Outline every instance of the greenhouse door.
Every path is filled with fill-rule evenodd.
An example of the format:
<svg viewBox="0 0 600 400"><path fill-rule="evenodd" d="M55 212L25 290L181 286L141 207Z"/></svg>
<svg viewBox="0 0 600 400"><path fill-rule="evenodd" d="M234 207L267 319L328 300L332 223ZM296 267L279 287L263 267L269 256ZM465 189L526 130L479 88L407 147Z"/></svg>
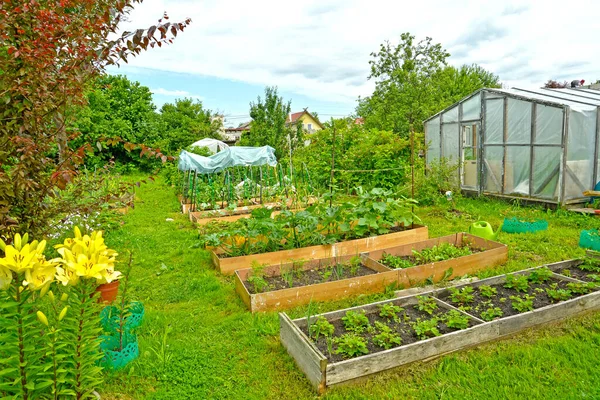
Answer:
<svg viewBox="0 0 600 400"><path fill-rule="evenodd" d="M462 168L461 179L461 188L477 190L479 187L479 160L478 153L480 126L480 122L475 122L471 123L465 123L461 124L461 164Z"/></svg>

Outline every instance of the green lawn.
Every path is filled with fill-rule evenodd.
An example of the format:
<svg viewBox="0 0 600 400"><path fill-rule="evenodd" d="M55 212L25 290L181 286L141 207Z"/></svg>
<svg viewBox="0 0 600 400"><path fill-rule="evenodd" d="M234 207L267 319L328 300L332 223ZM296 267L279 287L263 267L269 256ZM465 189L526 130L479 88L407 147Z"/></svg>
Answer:
<svg viewBox="0 0 600 400"><path fill-rule="evenodd" d="M100 390L103 399L308 399L316 397L308 382L280 344L277 313L251 315L236 295L232 278L220 276L210 265L208 253L197 247L198 234L186 217L179 213L179 205L173 191L160 181L140 187L135 210L124 217L120 228L107 233L107 242L124 254L130 248L134 254L134 268L131 280L131 294L146 305L146 319L140 331L140 358L124 371L107 375L105 384ZM359 383L329 390L324 399L391 399L408 398L431 399L561 399L600 398L600 313L522 333L510 339L484 345L430 362L420 363L379 374ZM548 232L519 235L501 234L499 240L509 246L509 262L499 269L481 274L488 276L579 256L585 253L577 247L580 229L600 227L600 222L592 217L572 215L564 211L550 212L493 201L462 199L455 206L460 212L449 211L452 207L427 207L417 211L433 237L465 230L474 220L486 220L497 227L504 217L545 218L551 223ZM384 294L375 296L362 296L343 302L318 304L320 312L382 299ZM305 307L289 311L294 318L305 314Z"/></svg>

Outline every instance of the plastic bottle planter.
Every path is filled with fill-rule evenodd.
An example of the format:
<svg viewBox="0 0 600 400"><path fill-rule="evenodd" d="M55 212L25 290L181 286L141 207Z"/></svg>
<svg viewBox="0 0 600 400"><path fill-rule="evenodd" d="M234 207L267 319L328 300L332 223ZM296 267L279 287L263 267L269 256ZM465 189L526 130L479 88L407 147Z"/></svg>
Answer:
<svg viewBox="0 0 600 400"><path fill-rule="evenodd" d="M101 336L102 341L100 346L104 356L100 361L100 365L108 369L116 371L123 368L139 356L139 350L137 336L133 334L124 334L123 337L122 349L120 343L119 334L107 335Z"/></svg>
<svg viewBox="0 0 600 400"><path fill-rule="evenodd" d="M143 303L139 302L131 302L127 307L126 313L128 314L125 320L123 327L125 332L130 332L141 325L145 314ZM107 306L102 311L100 315L101 317L101 322L103 327L106 332L117 333L120 327L120 315L118 308L114 306Z"/></svg>
<svg viewBox="0 0 600 400"><path fill-rule="evenodd" d="M579 246L583 248L590 249L596 251L600 251L600 233L595 228L591 230L583 230L580 235Z"/></svg>
<svg viewBox="0 0 600 400"><path fill-rule="evenodd" d="M505 218L502 228L502 232L513 233L521 233L543 231L548 229L548 222L545 220L540 220L531 222L527 221L523 221L516 218L507 219Z"/></svg>

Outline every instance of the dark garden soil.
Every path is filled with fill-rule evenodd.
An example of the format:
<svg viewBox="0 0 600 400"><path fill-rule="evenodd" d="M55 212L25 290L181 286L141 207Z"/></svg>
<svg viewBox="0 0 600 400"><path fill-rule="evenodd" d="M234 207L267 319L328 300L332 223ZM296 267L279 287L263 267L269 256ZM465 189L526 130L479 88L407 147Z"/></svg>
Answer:
<svg viewBox="0 0 600 400"><path fill-rule="evenodd" d="M415 257L411 255L412 256L394 256L396 257L409 262L411 264L401 268L409 268L417 266L427 264L425 263L418 263ZM479 253L483 251L482 249L468 246L472 254L467 254L469 255ZM386 263L383 258L377 261L390 268L396 268L388 263ZM454 259L452 258L441 260L437 260L436 262L448 260L449 259ZM466 246L458 246L460 249ZM459 257L463 257L467 255L463 255ZM387 253L382 254L385 256Z"/></svg>
<svg viewBox="0 0 600 400"><path fill-rule="evenodd" d="M548 297L546 290L556 283L558 289L564 289L569 290L567 286L569 282L563 281L556 278L552 278L544 283L529 283L529 287L526 292L505 288L503 283L492 285L488 285L497 290L497 294L490 297L483 296L478 288L474 287L473 294L474 298L473 302L466 304L462 304L457 302L453 302L450 294L438 297L442 300L470 314L478 317L482 319L481 314L488 309L493 307L497 307L501 309L503 313L502 318L523 313L513 309L511 296L518 296L522 298L527 294L536 298L533 301L533 308L536 309L561 302ZM570 299L582 296L587 293L578 294L576 293L571 293Z"/></svg>
<svg viewBox="0 0 600 400"><path fill-rule="evenodd" d="M338 276L338 271L332 267L312 269L310 270L290 272L293 275L292 286L289 285L284 276L265 276L264 279L268 284L268 288L262 292L274 291L296 287L307 286L322 283L357 277L369 275L378 273L377 272L361 264L354 272L349 265L345 265L339 270L340 274ZM245 286L251 294L256 294L254 286L246 281L243 281Z"/></svg>
<svg viewBox="0 0 600 400"><path fill-rule="evenodd" d="M431 315L417 309L415 305L407 305L398 315L398 321L382 317L378 308L366 314L373 329L376 321L380 322L390 327L393 333L397 334L401 337L402 341L401 345L391 347L394 348L417 342L420 340L409 323L419 320L423 321L444 315L449 310L439 308ZM338 362L350 358L336 353L337 345L333 342L330 354L328 348L327 341L322 335L317 341L313 341L322 353L328 358L329 362ZM387 350L378 346L373 343L373 337L381 332L374 329L370 332L364 332L360 334L367 342L368 354L381 352ZM329 321L335 328L332 338L334 339L343 335L352 332L345 329L343 321L341 317ZM441 335L459 330L457 329L448 327L444 322L438 321L437 327ZM478 323L471 319L469 322L469 327L476 325ZM304 327L300 329L308 336L307 328ZM400 305L400 301L394 301L393 304Z"/></svg>
<svg viewBox="0 0 600 400"><path fill-rule="evenodd" d="M600 272L589 271L585 271L578 267L572 265L572 267L561 269L556 271L556 273L576 279L581 280L587 282L595 282L600 284Z"/></svg>

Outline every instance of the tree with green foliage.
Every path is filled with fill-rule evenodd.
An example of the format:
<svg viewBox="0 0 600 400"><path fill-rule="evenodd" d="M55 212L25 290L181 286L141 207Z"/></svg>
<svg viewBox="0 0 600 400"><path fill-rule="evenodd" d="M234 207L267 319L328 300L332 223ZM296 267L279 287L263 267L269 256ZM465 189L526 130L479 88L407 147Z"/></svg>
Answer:
<svg viewBox="0 0 600 400"><path fill-rule="evenodd" d="M165 132L160 140L156 143L158 147L170 154L174 154L180 150L203 138L212 138L221 139L219 131L221 127L221 122L212 111L204 108L202 102L188 98L176 99L174 103L167 103L162 106L160 110L160 115L164 126Z"/></svg>
<svg viewBox="0 0 600 400"><path fill-rule="evenodd" d="M375 79L376 87L372 96L358 100L357 114L365 119L366 128L387 129L406 137L411 123L417 131L423 131L422 121L461 98L482 87L499 87L498 77L475 65L458 68L447 66L447 58L451 55L439 44L434 44L430 38L415 42L415 36L408 33L402 33L400 44L395 46L388 42L381 45L379 52L372 53L370 79Z"/></svg>
<svg viewBox="0 0 600 400"><path fill-rule="evenodd" d="M250 116L252 120L249 132L244 134L241 139L240 144L247 146L263 146L268 145L276 149L276 157L280 159L287 156L303 143L303 132L301 124L290 124L286 122L291 110L291 101L285 103L282 97L278 97L277 87L266 87L264 100L259 96L256 103L250 103Z"/></svg>

